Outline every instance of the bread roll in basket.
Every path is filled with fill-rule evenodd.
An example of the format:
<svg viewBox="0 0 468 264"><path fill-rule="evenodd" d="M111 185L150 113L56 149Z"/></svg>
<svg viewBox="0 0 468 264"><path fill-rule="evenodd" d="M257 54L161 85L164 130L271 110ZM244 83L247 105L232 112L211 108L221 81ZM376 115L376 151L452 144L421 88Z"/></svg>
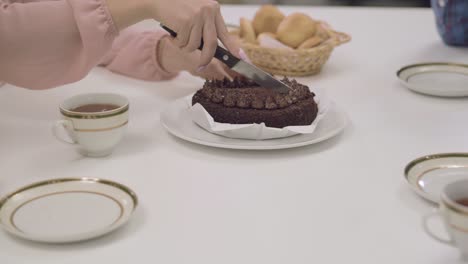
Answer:
<svg viewBox="0 0 468 264"><path fill-rule="evenodd" d="M319 44L315 46L308 48L306 43L314 43L313 39L305 42L303 46L296 49L291 49L275 48L260 46L257 42L247 41L242 38L240 29L229 24L230 32L241 40L241 46L253 64L266 71L271 74L283 76L307 76L319 73L323 66L329 58L334 48L342 44L349 42L351 38L348 34L334 30L325 22L321 21L317 21L317 31L322 34L326 35L326 39Z"/></svg>

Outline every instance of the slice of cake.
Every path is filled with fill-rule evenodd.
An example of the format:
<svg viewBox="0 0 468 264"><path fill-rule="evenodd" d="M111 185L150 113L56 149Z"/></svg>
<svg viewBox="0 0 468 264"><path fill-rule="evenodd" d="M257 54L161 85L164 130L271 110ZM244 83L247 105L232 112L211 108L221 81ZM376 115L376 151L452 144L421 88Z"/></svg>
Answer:
<svg viewBox="0 0 468 264"><path fill-rule="evenodd" d="M301 84L294 80L285 79L282 81L290 87L288 94L282 94L268 88L259 86L254 82L249 80L236 78L232 82L227 79L223 80L206 81L202 89L196 92L192 99L192 105L201 104L216 122L235 124L241 124L264 123L269 127L282 128L288 126L303 126L312 124L317 116L318 110L317 104L314 100L315 94L311 92L307 86Z"/></svg>

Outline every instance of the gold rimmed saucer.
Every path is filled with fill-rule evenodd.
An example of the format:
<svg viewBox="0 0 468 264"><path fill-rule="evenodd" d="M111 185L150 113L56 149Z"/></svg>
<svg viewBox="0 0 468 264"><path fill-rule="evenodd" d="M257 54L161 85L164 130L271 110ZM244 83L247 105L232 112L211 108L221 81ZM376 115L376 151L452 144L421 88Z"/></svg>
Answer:
<svg viewBox="0 0 468 264"><path fill-rule="evenodd" d="M136 194L129 188L119 183L107 180L91 178L62 178L38 182L22 188L8 195L0 200L0 222L4 229L12 234L28 240L51 243L63 243L81 241L97 237L113 231L128 221L136 208L138 201Z"/></svg>
<svg viewBox="0 0 468 264"><path fill-rule="evenodd" d="M402 68L397 72L397 76L403 85L413 91L424 94L443 97L463 97L468 96L468 64L463 64L440 62L434 62L432 63L424 63L409 65Z"/></svg>
<svg viewBox="0 0 468 264"><path fill-rule="evenodd" d="M434 154L421 157L410 162L405 168L405 178L415 192L422 197L435 203L439 203L440 195L443 189L448 184L463 179L468 179L468 153L442 153L438 154Z"/></svg>

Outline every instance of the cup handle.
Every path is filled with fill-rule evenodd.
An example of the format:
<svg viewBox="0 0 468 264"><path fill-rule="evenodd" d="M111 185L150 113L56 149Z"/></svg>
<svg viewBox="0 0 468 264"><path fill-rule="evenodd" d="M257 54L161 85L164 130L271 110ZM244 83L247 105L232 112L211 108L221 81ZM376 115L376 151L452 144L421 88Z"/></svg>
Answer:
<svg viewBox="0 0 468 264"><path fill-rule="evenodd" d="M66 120L58 120L56 122L52 128L52 131L55 137L62 142L69 144L73 144L71 145L77 144L76 140L72 136L71 132L73 129L73 125L70 121ZM63 136L66 134L68 136Z"/></svg>
<svg viewBox="0 0 468 264"><path fill-rule="evenodd" d="M452 238L448 239L445 239L441 238L432 231L431 230L428 225L429 220L432 218L437 217L440 219L440 217L441 217L439 212L434 212L429 214L428 214L423 217L423 221L422 224L425 232L431 237L436 240L440 242L448 245L455 246L455 243L453 239Z"/></svg>

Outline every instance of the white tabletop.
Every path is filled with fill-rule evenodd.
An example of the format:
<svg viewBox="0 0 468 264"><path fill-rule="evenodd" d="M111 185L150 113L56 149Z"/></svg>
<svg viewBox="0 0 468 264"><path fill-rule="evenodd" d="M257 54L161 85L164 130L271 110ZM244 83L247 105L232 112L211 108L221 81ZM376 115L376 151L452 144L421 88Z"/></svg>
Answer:
<svg viewBox="0 0 468 264"><path fill-rule="evenodd" d="M428 9L404 9L293 7L283 9L287 12L302 11L329 22L335 29L350 33L353 38L352 42L336 49L320 76L299 79L314 88L323 90L348 113L352 122L341 136L313 146L281 151L238 151L217 149L188 143L170 136L159 124L159 113L171 101L191 93L201 86L203 82L185 74L170 82L149 83L116 75L97 68L85 79L77 83L46 91L31 91L6 85L0 88L0 196L37 180L59 177L100 177L118 181L134 189L141 202L132 220L123 228L109 235L89 242L66 245L51 245L27 242L0 232L0 263L123 263L206 264L365 263L458 263L458 251L431 240L420 228L421 216L434 208L411 192L403 177L403 167L414 158L431 153L468 151L468 99L444 99L416 94L402 87L395 76L396 69L408 64L431 61L468 62L468 49L446 47L437 36L432 12ZM94 91L117 92L128 97L131 103L130 123L127 136L112 156L98 159L81 157L68 146L57 141L51 134L51 125L59 116L57 106L62 100L73 95ZM226 7L222 8L228 22L236 23L240 16L252 17L256 7Z"/></svg>

